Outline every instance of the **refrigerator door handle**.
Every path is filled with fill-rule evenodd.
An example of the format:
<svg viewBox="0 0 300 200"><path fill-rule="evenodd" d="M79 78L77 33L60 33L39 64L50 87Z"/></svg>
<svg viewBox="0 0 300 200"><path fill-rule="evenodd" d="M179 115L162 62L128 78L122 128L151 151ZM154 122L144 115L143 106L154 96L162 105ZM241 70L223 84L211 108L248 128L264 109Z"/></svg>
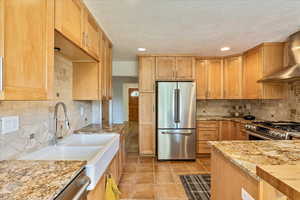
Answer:
<svg viewBox="0 0 300 200"><path fill-rule="evenodd" d="M175 89L174 92L174 122L177 123L178 123L178 89Z"/></svg>
<svg viewBox="0 0 300 200"><path fill-rule="evenodd" d="M177 100L178 98L177 103L177 123L180 123L180 89L177 89Z"/></svg>
<svg viewBox="0 0 300 200"><path fill-rule="evenodd" d="M165 132L161 132L161 134L167 134L176 135L191 136L192 134L192 132L184 132L186 133L182 132L171 132L167 131Z"/></svg>

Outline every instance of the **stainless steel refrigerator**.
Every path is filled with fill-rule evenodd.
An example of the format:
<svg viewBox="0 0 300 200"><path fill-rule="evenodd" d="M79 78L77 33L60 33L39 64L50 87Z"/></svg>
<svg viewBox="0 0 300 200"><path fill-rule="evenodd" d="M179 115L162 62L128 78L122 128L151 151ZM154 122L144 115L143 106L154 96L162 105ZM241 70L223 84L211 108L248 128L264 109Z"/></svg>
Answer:
<svg viewBox="0 0 300 200"><path fill-rule="evenodd" d="M194 82L157 82L156 98L157 112L157 150L158 160L194 160L196 157L196 86Z"/></svg>

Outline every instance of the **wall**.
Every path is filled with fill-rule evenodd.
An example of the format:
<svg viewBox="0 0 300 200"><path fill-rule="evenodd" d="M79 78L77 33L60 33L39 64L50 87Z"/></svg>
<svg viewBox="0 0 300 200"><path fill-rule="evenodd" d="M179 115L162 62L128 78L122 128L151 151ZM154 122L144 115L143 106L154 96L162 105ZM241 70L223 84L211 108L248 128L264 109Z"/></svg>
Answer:
<svg viewBox="0 0 300 200"><path fill-rule="evenodd" d="M135 84L135 87L137 87L137 85L138 79L134 77L113 77L113 89L112 108L112 119L113 123L123 123L123 122L128 120L126 112L126 106L123 105L126 104L126 96L124 100L124 90L123 88L125 84Z"/></svg>
<svg viewBox="0 0 300 200"><path fill-rule="evenodd" d="M90 123L92 116L92 106L91 102L83 101L72 101L72 63L66 59L59 55L55 55L55 84L54 91L57 96L51 101L0 101L0 115L3 116L19 115L20 128L19 131L0 136L0 160L5 159L13 158L27 151L33 150L43 146L47 145L53 136L53 130L54 126L53 119L54 106L58 101L62 101L66 103L68 110L68 115L70 119L71 126L71 130L66 130L64 126L61 107L59 111L59 124L63 126L61 132L65 135L70 134L72 130L80 128ZM34 138L29 137L34 133Z"/></svg>
<svg viewBox="0 0 300 200"><path fill-rule="evenodd" d="M112 72L113 76L118 77L137 77L138 75L138 63L135 61L113 61L112 68Z"/></svg>

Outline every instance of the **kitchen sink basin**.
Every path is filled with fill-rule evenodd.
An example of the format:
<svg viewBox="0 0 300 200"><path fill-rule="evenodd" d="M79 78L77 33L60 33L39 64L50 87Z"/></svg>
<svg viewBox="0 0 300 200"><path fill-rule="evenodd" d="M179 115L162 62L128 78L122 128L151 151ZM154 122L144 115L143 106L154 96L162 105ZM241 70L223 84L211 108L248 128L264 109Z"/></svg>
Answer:
<svg viewBox="0 0 300 200"><path fill-rule="evenodd" d="M91 183L87 189L92 191L106 170L111 161L114 157L118 151L120 139L119 134L111 133L103 134L73 134L59 141L57 145L45 147L41 149L24 155L18 159L21 160L78 160L87 161L85 174L91 179Z"/></svg>

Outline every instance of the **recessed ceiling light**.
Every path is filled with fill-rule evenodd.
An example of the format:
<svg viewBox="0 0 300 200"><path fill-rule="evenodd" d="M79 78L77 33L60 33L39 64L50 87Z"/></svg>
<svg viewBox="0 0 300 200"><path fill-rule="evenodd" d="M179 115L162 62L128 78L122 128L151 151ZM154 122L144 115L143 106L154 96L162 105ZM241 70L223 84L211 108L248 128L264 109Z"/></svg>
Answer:
<svg viewBox="0 0 300 200"><path fill-rule="evenodd" d="M228 51L232 48L228 47L223 47L219 50L224 51Z"/></svg>
<svg viewBox="0 0 300 200"><path fill-rule="evenodd" d="M137 50L141 52L147 51L146 50L146 48L138 48Z"/></svg>

